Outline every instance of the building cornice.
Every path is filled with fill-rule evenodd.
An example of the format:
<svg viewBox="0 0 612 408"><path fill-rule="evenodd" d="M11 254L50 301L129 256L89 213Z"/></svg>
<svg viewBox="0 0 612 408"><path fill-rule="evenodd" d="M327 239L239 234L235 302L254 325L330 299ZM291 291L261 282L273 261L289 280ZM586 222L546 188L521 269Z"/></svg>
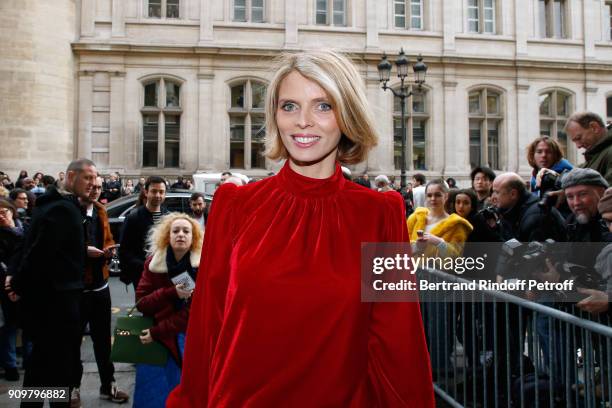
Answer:
<svg viewBox="0 0 612 408"><path fill-rule="evenodd" d="M206 45L168 45L136 44L81 41L71 43L73 52L78 55L90 55L94 54L111 55L153 54L180 55L215 55L263 57L273 57L278 55L279 49L275 47L256 46L240 47L233 45L214 44ZM519 58L505 58L501 57L493 58L474 56L443 56L422 54L429 66L438 64L447 65L451 64L464 65L505 67L513 69L519 68L536 69L542 69L612 71L612 61L604 62L598 62L590 61L586 63L579 61L573 62L562 59L556 60L527 58L523 56ZM365 51L358 51L352 50L338 50L367 62L379 62L383 52L391 53L391 50L381 49L377 50L369 49ZM417 55L408 55L409 58L413 58Z"/></svg>

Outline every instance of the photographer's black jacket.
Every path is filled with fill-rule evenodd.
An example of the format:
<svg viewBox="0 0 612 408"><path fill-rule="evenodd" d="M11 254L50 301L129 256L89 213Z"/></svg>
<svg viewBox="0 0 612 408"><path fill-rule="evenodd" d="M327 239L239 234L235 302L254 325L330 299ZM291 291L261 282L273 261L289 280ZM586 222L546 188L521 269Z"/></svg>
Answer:
<svg viewBox="0 0 612 408"><path fill-rule="evenodd" d="M572 249L568 257L568 262L591 268L594 267L596 258L607 244L606 239L608 230L602 222L603 221L599 213L586 224L579 224L574 214L570 214L567 219L568 241L571 242Z"/></svg>
<svg viewBox="0 0 612 408"><path fill-rule="evenodd" d="M54 291L83 290L83 275L85 266L86 248L84 236L83 213L78 201L74 195L61 193L54 187L50 187L45 194L41 195L37 200L29 230L25 237L19 261L15 269L12 284L14 290L26 299L30 296L34 301L36 296Z"/></svg>
<svg viewBox="0 0 612 408"><path fill-rule="evenodd" d="M563 242L567 241L567 235L564 220L556 208L543 208L538 205L539 198L527 192L525 192L514 207L504 213L500 226L500 233L505 241L514 238L524 243L533 241L537 241L541 242L547 239L552 239L557 242Z"/></svg>

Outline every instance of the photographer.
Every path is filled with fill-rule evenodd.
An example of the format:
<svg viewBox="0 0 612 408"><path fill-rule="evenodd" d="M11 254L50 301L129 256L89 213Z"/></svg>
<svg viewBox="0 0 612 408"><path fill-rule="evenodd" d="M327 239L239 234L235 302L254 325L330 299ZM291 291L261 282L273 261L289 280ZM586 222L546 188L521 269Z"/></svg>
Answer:
<svg viewBox="0 0 612 408"><path fill-rule="evenodd" d="M575 143L577 148L585 148L584 152L585 162L579 166L585 168L590 168L596 170L605 178L608 183L612 182L612 131L608 129L602 119L598 114L591 112L577 112L570 116L565 126L565 131L571 140Z"/></svg>
<svg viewBox="0 0 612 408"><path fill-rule="evenodd" d="M541 242L550 239L557 241L566 241L566 232L563 218L555 208L540 204L538 198L527 191L523 179L516 173L505 173L496 177L492 185L493 192L492 197L498 210L500 218L495 227L504 241L515 239L523 243L535 241ZM507 351L512 358L508 361L500 361L498 367L502 376L506 374L506 364L510 365L509 370L513 378L520 374L521 358L520 345L524 343L525 331L516 333L520 325L520 316L525 322L529 314L527 309L520 309L515 305L509 304L507 314L508 325L510 332L506 332L505 325L497 326L497 348L499 355L505 355ZM525 268L518 268L504 257L500 257L496 270L497 280L508 279L515 276L516 272ZM497 318L499 322L506 320L505 308L500 306L497 310ZM524 365L530 362L523 361Z"/></svg>
<svg viewBox="0 0 612 408"><path fill-rule="evenodd" d="M563 178L562 187L572 214L567 219L568 241L574 243L601 243L608 231L603 224L597 206L609 183L596 170L577 168L571 171ZM603 245L574 245L568 261L572 263L590 268L594 267L594 260L601 250Z"/></svg>
<svg viewBox="0 0 612 408"><path fill-rule="evenodd" d="M561 187L556 185L558 175L574 169L570 162L563 158L563 153L558 142L549 136L543 136L536 139L527 146L527 160L533 170L530 182L532 192L537 193L540 198L545 192L552 190L559 190Z"/></svg>
<svg viewBox="0 0 612 408"><path fill-rule="evenodd" d="M501 215L499 226L500 234L505 241L514 238L521 242L542 241L550 238L556 241L566 241L566 234L564 220L556 209L540 205L538 198L528 192L522 179L517 173L505 173L496 177L493 183L493 192L492 196Z"/></svg>
<svg viewBox="0 0 612 408"><path fill-rule="evenodd" d="M595 271L599 273L606 282L606 286L605 291L592 288L591 289L581 288L578 291L582 294L588 296L577 304L577 307L584 311L594 314L597 314L609 311L609 302L612 297L612 280L610 276L612 272L612 246L611 242L612 228L612 188L608 188L605 192L597 207L602 219L607 227L607 232L604 237L608 243L602 250L597 257L595 263Z"/></svg>

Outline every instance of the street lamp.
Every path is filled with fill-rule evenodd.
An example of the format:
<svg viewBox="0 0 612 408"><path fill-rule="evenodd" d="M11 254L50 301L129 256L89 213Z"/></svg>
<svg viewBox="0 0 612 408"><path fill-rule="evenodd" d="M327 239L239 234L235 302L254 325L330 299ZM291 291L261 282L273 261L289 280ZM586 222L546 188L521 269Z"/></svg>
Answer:
<svg viewBox="0 0 612 408"><path fill-rule="evenodd" d="M397 74L400 80L400 86L398 90L392 88L387 86L391 73L392 65L388 60L386 54L383 54L382 60L378 65L378 71L383 90L390 90L394 96L400 99L401 109L401 130L402 134L401 145L401 189L404 193L407 184L406 175L406 161L405 157L406 143L405 114L406 99L413 95L413 90L408 88L410 83L405 83L408 72L409 61L402 48L396 61ZM415 76L414 83L420 91L422 86L425 81L427 67L423 60L420 54L412 68Z"/></svg>

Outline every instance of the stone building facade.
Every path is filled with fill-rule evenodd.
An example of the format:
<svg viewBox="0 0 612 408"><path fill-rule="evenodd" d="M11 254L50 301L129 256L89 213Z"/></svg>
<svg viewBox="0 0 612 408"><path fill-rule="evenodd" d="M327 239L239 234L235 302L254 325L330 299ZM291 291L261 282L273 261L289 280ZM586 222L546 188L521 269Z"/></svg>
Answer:
<svg viewBox="0 0 612 408"><path fill-rule="evenodd" d="M390 92L381 90L376 67L385 51L393 61L402 47L413 64L420 53L429 67L424 89L410 100L406 121L408 136L407 158L409 170L464 179L474 164L486 164L498 170L529 174L524 147L539 134L551 134L566 147L566 156L574 163L582 157L563 133L565 118L575 110L593 110L605 117L612 116L612 54L610 0L58 0L51 2L4 0L0 5L1 60L0 93L0 168L11 171L24 168L57 172L72 157L91 157L103 172L117 171L129 175L154 174L171 175L230 169L253 175L263 175L279 166L263 159L263 97L274 57L283 51L332 48L348 53L359 65L382 138L367 162L353 167L356 172L399 174L401 114ZM400 82L392 77L392 87Z"/></svg>

